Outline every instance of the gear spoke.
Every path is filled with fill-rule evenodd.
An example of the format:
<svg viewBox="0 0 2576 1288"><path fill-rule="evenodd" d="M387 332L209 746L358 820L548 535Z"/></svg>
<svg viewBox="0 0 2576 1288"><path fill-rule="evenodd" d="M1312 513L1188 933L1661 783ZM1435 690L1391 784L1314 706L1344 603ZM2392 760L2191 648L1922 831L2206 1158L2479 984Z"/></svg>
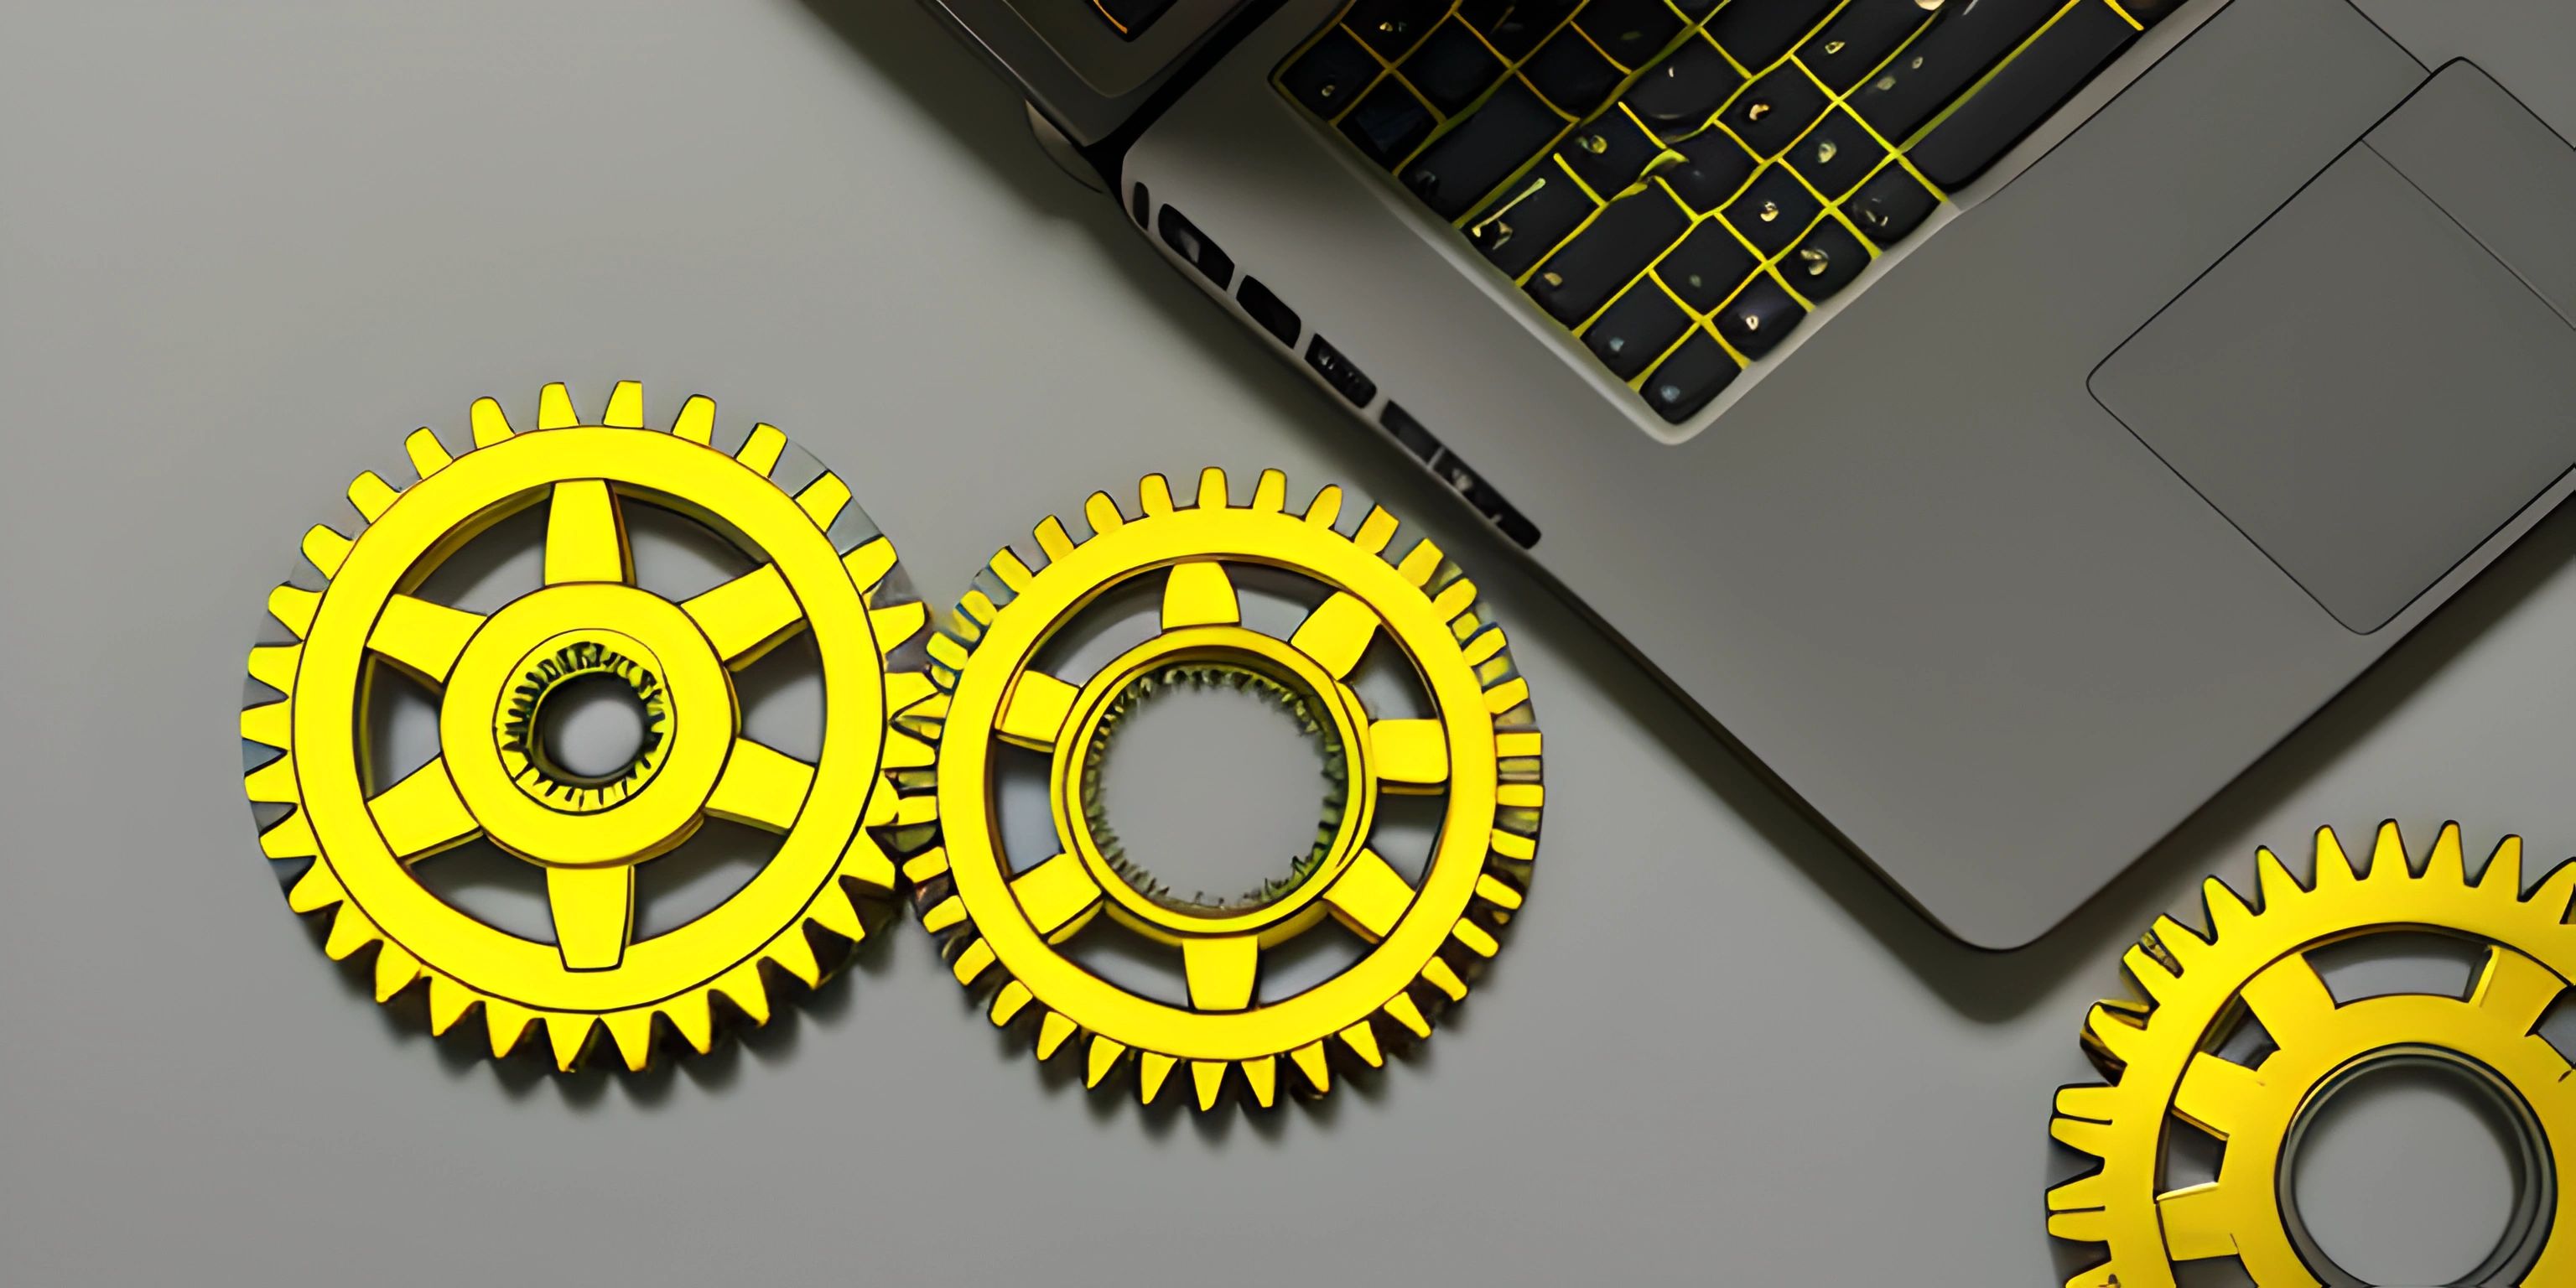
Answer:
<svg viewBox="0 0 2576 1288"><path fill-rule="evenodd" d="M607 482L597 479L561 480L552 487L544 555L544 581L549 585L582 582L633 582L632 553L618 503Z"/></svg>
<svg viewBox="0 0 2576 1288"><path fill-rule="evenodd" d="M1368 729L1370 761L1381 784L1392 791L1420 793L1434 789L1448 781L1447 731L1437 719L1396 719L1373 722Z"/></svg>
<svg viewBox="0 0 2576 1288"><path fill-rule="evenodd" d="M800 814L814 775L814 766L744 736L735 740L725 767L706 805L714 816L784 834Z"/></svg>
<svg viewBox="0 0 2576 1288"><path fill-rule="evenodd" d="M466 645L485 620L482 615L451 608L405 594L395 594L387 600L370 634L368 648L423 682L433 686L442 685Z"/></svg>
<svg viewBox="0 0 2576 1288"><path fill-rule="evenodd" d="M389 848L401 862L412 863L479 836L481 829L459 795L441 757L435 758L369 801L369 809Z"/></svg>
<svg viewBox="0 0 2576 1288"><path fill-rule="evenodd" d="M2172 1258L2178 1261L2196 1260L2237 1255L2238 1247L2232 1221L2233 1208L2217 1181L2159 1194L2156 1201Z"/></svg>
<svg viewBox="0 0 2576 1288"><path fill-rule="evenodd" d="M1371 942L1378 942L1391 932L1416 894L1408 881L1372 850L1363 849L1322 896L1338 919Z"/></svg>
<svg viewBox="0 0 2576 1288"><path fill-rule="evenodd" d="M1170 630L1192 626L1240 624L1239 598L1223 565L1211 559L1178 564L1169 569L1160 614L1161 629Z"/></svg>
<svg viewBox="0 0 2576 1288"><path fill-rule="evenodd" d="M2199 1128L2222 1140L2230 1139L2256 1109L2265 1085L2256 1070L2207 1052L2195 1053L2173 1097L2175 1111Z"/></svg>
<svg viewBox="0 0 2576 1288"><path fill-rule="evenodd" d="M596 868L551 868L547 870L548 902L562 959L567 970L603 970L619 966L631 934L636 873L630 864Z"/></svg>
<svg viewBox="0 0 2576 1288"><path fill-rule="evenodd" d="M1205 1011L1238 1011L1249 1007L1258 972L1259 944L1255 934L1195 936L1182 940L1184 964L1192 1007Z"/></svg>
<svg viewBox="0 0 2576 1288"><path fill-rule="evenodd" d="M1062 853L1012 878L1012 894L1037 933L1059 942L1081 928L1100 907L1104 892L1076 854Z"/></svg>
<svg viewBox="0 0 2576 1288"><path fill-rule="evenodd" d="M2531 1032L2568 983L2532 957L2500 944L2490 945L2470 997L2471 1003L2519 1033Z"/></svg>
<svg viewBox="0 0 2576 1288"><path fill-rule="evenodd" d="M1016 680L995 727L997 735L1014 744L1039 750L1051 750L1059 739L1079 691L1073 685L1042 672L1027 669Z"/></svg>
<svg viewBox="0 0 2576 1288"><path fill-rule="evenodd" d="M681 608L699 625L728 667L740 670L795 633L803 624L803 610L776 564L767 564L682 603Z"/></svg>
<svg viewBox="0 0 2576 1288"><path fill-rule="evenodd" d="M1346 679L1356 667L1380 628L1378 616L1366 603L1345 592L1336 592L1311 612L1291 636L1290 644L1308 655L1337 679Z"/></svg>
<svg viewBox="0 0 2576 1288"><path fill-rule="evenodd" d="M2240 992L2245 1004L2277 1045L2286 1047L2312 1034L2336 1006L2326 984L2302 954L2293 953L2278 960L2255 975Z"/></svg>

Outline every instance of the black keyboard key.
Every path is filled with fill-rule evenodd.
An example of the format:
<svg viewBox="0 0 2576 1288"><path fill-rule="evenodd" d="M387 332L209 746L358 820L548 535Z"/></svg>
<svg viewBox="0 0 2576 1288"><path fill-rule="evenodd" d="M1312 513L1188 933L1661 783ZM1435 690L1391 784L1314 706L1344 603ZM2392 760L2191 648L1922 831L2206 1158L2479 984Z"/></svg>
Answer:
<svg viewBox="0 0 2576 1288"><path fill-rule="evenodd" d="M1427 463L1439 454L1442 445L1420 422L1397 403L1390 400L1380 412L1380 422L1405 450Z"/></svg>
<svg viewBox="0 0 2576 1288"><path fill-rule="evenodd" d="M1787 170L1776 164L1765 167L1738 197L1725 208L1724 217L1740 234L1767 258L1776 256L1794 244L1822 210L1821 204Z"/></svg>
<svg viewBox="0 0 2576 1288"><path fill-rule="evenodd" d="M1869 265L1870 252L1840 221L1828 219L1819 221L1792 253L1781 261L1780 271L1794 291L1811 302L1820 302L1843 290Z"/></svg>
<svg viewBox="0 0 2576 1288"><path fill-rule="evenodd" d="M1257 278L1247 275L1237 295L1237 302L1252 319L1286 346L1293 350L1302 328L1300 316L1282 301Z"/></svg>
<svg viewBox="0 0 2576 1288"><path fill-rule="evenodd" d="M1609 204L1595 220L1545 260L1524 288L1552 316L1570 328L1579 324L1603 306L1683 234L1688 216L1662 191L1650 187L1642 193Z"/></svg>
<svg viewBox="0 0 2576 1288"><path fill-rule="evenodd" d="M1570 26L1545 44L1523 64L1523 71L1535 88L1555 106L1572 116L1588 116L1599 107L1623 77L1623 73Z"/></svg>
<svg viewBox="0 0 2576 1288"><path fill-rule="evenodd" d="M1866 238L1882 249L1897 243L1917 228L1938 204L1938 199L1900 165L1887 164L1855 194L1841 203L1841 207Z"/></svg>
<svg viewBox="0 0 2576 1288"><path fill-rule="evenodd" d="M1613 198L1635 183L1648 164L1663 153L1663 145L1625 113L1615 107L1575 130L1557 154L1584 183L1605 200Z"/></svg>
<svg viewBox="0 0 2576 1288"><path fill-rule="evenodd" d="M1603 51L1632 71L1648 63L1683 31L1684 19L1662 0L1593 0L1578 13L1575 22Z"/></svg>
<svg viewBox="0 0 2576 1288"><path fill-rule="evenodd" d="M1785 158L1817 191L1833 198L1849 191L1885 160L1887 153L1877 140L1854 118L1841 108L1834 109L1791 147Z"/></svg>
<svg viewBox="0 0 2576 1288"><path fill-rule="evenodd" d="M1170 7L1174 0L1097 0L1097 12L1103 15L1125 40L1133 40Z"/></svg>
<svg viewBox="0 0 2576 1288"><path fill-rule="evenodd" d="M1310 341L1305 355L1307 363L1334 389L1355 406L1364 407L1376 398L1377 386L1319 333Z"/></svg>
<svg viewBox="0 0 2576 1288"><path fill-rule="evenodd" d="M1453 18L1439 26L1398 68L1432 106L1445 115L1454 115L1477 99L1502 73L1505 67L1461 21Z"/></svg>
<svg viewBox="0 0 2576 1288"><path fill-rule="evenodd" d="M1683 160L1658 173L1690 209L1703 214L1723 207L1751 177L1760 163L1724 130L1710 130L1674 146Z"/></svg>
<svg viewBox="0 0 2576 1288"><path fill-rule="evenodd" d="M1736 292L1760 264L1760 260L1718 221L1703 221L1655 267L1655 273L1674 294L1696 311L1707 313Z"/></svg>
<svg viewBox="0 0 2576 1288"><path fill-rule="evenodd" d="M1450 7L1447 0L1355 0L1344 17L1344 24L1392 65L1433 29Z"/></svg>
<svg viewBox="0 0 2576 1288"><path fill-rule="evenodd" d="M2063 12L1908 151L1908 157L1930 181L1952 191L1969 183L2034 128L2130 43L2137 32L2102 0L2086 0Z"/></svg>
<svg viewBox="0 0 2576 1288"><path fill-rule="evenodd" d="M1467 227L1470 239L1489 261L1515 280L1523 276L1599 208L1552 159L1512 186Z"/></svg>
<svg viewBox="0 0 2576 1288"><path fill-rule="evenodd" d="M1814 123L1830 103L1826 94L1811 78L1793 64L1785 64L1749 84L1726 107L1720 120L1741 138L1754 153L1767 158L1778 155Z"/></svg>
<svg viewBox="0 0 2576 1288"><path fill-rule="evenodd" d="M1514 76L1471 114L1459 122L1404 169L1401 180L1423 203L1446 220L1454 220L1465 214L1531 158L1547 151L1567 124L1519 79Z"/></svg>
<svg viewBox="0 0 2576 1288"><path fill-rule="evenodd" d="M1391 169L1416 149L1431 133L1437 122L1427 105L1393 76L1382 79L1340 123L1340 131L1357 145L1361 152L1380 167Z"/></svg>
<svg viewBox="0 0 2576 1288"><path fill-rule="evenodd" d="M1683 139L1701 128L1744 80L1705 38L1694 37L1668 58L1641 76L1621 100L1650 128L1667 141Z"/></svg>
<svg viewBox="0 0 2576 1288"><path fill-rule="evenodd" d="M1692 324L1692 319L1650 277L1640 279L1619 296L1584 332L1583 341L1607 368L1623 381L1632 380L1677 341Z"/></svg>
<svg viewBox="0 0 2576 1288"><path fill-rule="evenodd" d="M1712 316L1711 323L1722 339L1750 360L1759 361L1803 321L1805 309L1767 273L1757 276Z"/></svg>
<svg viewBox="0 0 2576 1288"><path fill-rule="evenodd" d="M1230 257L1174 207L1167 204L1160 212L1158 226L1159 236L1171 249L1221 290L1231 287L1235 266Z"/></svg>
<svg viewBox="0 0 2576 1288"><path fill-rule="evenodd" d="M1835 93L1847 93L1862 83L1892 53L1933 16L1915 0L1852 0L1799 48L1799 59Z"/></svg>
<svg viewBox="0 0 2576 1288"><path fill-rule="evenodd" d="M1946 6L1921 35L1904 48L1849 100L1854 110L1883 136L1902 147L1923 124L2004 57L2063 6L2064 0L1980 0L1973 4Z"/></svg>
<svg viewBox="0 0 2576 1288"><path fill-rule="evenodd" d="M1319 117L1331 119L1355 102L1380 71L1379 64L1353 36L1337 26L1294 62L1281 76L1281 83L1293 99Z"/></svg>
<svg viewBox="0 0 2576 1288"><path fill-rule="evenodd" d="M1759 73L1791 49L1834 7L1838 0L1731 0L1704 28L1730 55L1747 68Z"/></svg>
<svg viewBox="0 0 2576 1288"><path fill-rule="evenodd" d="M1649 405L1668 422L1679 424L1699 412L1733 381L1742 368L1720 345L1703 331L1696 331L1669 354L1644 383L1642 391Z"/></svg>
<svg viewBox="0 0 2576 1288"><path fill-rule="evenodd" d="M1458 7L1458 15L1506 58L1515 61L1525 58L1560 27L1578 7L1580 0L1462 0Z"/></svg>

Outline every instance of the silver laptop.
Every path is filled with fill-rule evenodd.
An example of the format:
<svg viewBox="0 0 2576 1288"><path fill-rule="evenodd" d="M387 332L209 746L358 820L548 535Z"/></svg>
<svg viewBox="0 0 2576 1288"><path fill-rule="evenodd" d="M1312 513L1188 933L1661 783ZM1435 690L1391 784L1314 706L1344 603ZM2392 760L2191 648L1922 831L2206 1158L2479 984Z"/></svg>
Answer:
<svg viewBox="0 0 2576 1288"><path fill-rule="evenodd" d="M2576 5L2543 0L929 0L1026 92L1038 136L1070 171L1109 192L1172 263L1398 452L1441 477L1933 921L1978 946L2024 944L2067 915L2432 613L2576 486L2576 150Z"/></svg>

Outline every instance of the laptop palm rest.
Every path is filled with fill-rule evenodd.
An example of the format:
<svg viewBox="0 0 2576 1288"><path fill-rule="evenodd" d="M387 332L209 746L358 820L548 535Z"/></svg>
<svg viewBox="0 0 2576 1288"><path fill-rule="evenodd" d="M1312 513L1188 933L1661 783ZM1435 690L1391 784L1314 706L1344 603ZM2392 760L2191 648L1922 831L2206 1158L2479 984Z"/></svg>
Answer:
<svg viewBox="0 0 2576 1288"><path fill-rule="evenodd" d="M2451 63L2100 365L2089 382L2096 398L2349 631L2367 635L2390 621L2576 463L2576 255L2551 225L2576 203L2576 153L2473 66Z"/></svg>

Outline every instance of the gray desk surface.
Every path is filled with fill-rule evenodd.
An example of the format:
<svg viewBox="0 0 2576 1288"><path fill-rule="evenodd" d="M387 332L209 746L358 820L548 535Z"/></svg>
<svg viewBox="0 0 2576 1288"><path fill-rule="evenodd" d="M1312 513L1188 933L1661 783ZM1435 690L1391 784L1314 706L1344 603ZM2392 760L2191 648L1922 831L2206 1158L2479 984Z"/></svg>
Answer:
<svg viewBox="0 0 2576 1288"><path fill-rule="evenodd" d="M0 19L0 819L0 1256L14 1282L731 1282L1528 1283L1617 1282L2043 1284L2064 1277L2041 1230L2041 1188L2071 1164L2044 1136L2052 1088L2088 1075L2075 1032L2125 942L2211 870L2247 882L2257 841L2304 853L2310 826L2465 819L2477 848L2514 829L2544 858L2576 851L2563 733L2576 709L2576 519L2563 515L2104 898L2033 950L1989 957L1942 940L1774 797L1504 555L1161 266L1107 203L1064 182L1024 139L1015 102L908 2L723 4L41 5ZM851 479L930 597L951 595L993 546L1091 489L1211 462L1356 483L1442 528L1511 625L1549 734L1551 806L1539 888L1495 972L1423 1057L1316 1108L1208 1121L1095 1102L1004 1049L907 926L771 1031L672 1073L558 1080L459 1056L375 1007L291 919L252 844L234 772L233 712L255 609L310 515L423 421L454 429L483 392L524 410L550 378L594 409L614 377L644 379L658 421L690 391L776 423ZM2397 1133L2414 1165L2351 1164L2341 1199L2426 1205L2373 1255L2403 1258L2501 1210L2478 1141Z"/></svg>

